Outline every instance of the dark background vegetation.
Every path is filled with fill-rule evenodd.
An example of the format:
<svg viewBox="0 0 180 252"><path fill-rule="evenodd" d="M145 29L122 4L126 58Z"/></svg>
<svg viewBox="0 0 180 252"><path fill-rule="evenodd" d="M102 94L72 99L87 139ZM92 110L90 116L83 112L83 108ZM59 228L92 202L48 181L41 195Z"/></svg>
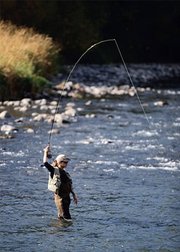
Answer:
<svg viewBox="0 0 180 252"><path fill-rule="evenodd" d="M36 31L47 34L53 37L56 42L62 47L61 56L62 63L72 63L90 46L94 43L104 39L115 38L119 45L127 62L179 62L180 28L180 1L94 1L73 1L53 0L49 1L43 0L0 0L0 19L12 21L15 24L29 27L33 27ZM119 56L114 49L114 45L103 44L100 48L86 56L85 60L90 63L107 63L119 61Z"/></svg>

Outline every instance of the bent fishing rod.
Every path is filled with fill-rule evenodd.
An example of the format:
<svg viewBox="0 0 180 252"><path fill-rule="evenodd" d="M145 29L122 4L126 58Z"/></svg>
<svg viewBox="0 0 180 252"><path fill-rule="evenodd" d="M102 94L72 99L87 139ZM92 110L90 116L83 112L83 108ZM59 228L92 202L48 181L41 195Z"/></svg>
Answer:
<svg viewBox="0 0 180 252"><path fill-rule="evenodd" d="M54 126L55 120L56 115L58 111L60 102L62 98L63 91L65 90L66 84L69 80L71 76L77 65L80 61L90 50L99 45L103 43L113 42L115 45L118 51L120 57L122 61L124 67L129 79L131 86L134 88L136 96L138 100L140 106L142 110L148 124L149 126L150 124L150 123L144 108L139 96L136 88L131 77L130 73L128 69L121 51L116 39L107 39L98 42L90 46L78 59L73 66L66 79L63 86L59 99L56 106L54 116L52 121L51 128L49 135L48 144L50 150L52 134L52 131ZM49 150L48 156L50 159L51 155L50 151Z"/></svg>

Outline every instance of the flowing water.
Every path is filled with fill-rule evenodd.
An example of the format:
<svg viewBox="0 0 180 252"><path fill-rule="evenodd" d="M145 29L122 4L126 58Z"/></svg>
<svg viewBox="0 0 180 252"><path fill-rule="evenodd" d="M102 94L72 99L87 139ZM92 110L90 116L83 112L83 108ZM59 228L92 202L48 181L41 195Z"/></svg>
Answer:
<svg viewBox="0 0 180 252"><path fill-rule="evenodd" d="M151 91L140 94L141 101L144 105L150 124L146 120L136 97L123 96L123 97L101 99L93 99L89 106L85 105L87 100L76 101L76 107L78 112L77 121L61 129L61 135L52 135L53 154L65 153L70 156L71 160L67 168L72 177L75 190L78 194L79 202L78 207L71 203L71 212L73 219L72 225L63 224L58 220L52 193L47 190L48 171L42 166L42 149L46 146L48 139L47 131L51 127L45 123L34 123L35 135L19 132L15 139L1 139L1 158L0 165L1 187L1 238L0 251L35 251L52 252L61 251L65 252L104 251L144 252L155 251L163 252L172 251L180 251L179 228L179 191L180 187L179 178L180 161L179 157L180 149L179 145L180 131L180 92L164 90L159 92ZM165 106L154 106L154 102L164 98L169 103Z"/></svg>

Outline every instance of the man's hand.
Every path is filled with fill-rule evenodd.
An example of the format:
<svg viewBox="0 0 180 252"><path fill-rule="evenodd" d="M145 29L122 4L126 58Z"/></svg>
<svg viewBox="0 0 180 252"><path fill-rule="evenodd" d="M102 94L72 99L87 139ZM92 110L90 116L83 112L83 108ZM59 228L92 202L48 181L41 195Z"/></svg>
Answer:
<svg viewBox="0 0 180 252"><path fill-rule="evenodd" d="M44 148L44 152L43 161L44 163L47 162L47 158L49 158L50 150L50 146L49 145Z"/></svg>
<svg viewBox="0 0 180 252"><path fill-rule="evenodd" d="M44 148L44 153L46 153L47 154L50 150L50 146L49 145Z"/></svg>
<svg viewBox="0 0 180 252"><path fill-rule="evenodd" d="M74 193L73 196L74 203L77 205L78 201L77 195Z"/></svg>

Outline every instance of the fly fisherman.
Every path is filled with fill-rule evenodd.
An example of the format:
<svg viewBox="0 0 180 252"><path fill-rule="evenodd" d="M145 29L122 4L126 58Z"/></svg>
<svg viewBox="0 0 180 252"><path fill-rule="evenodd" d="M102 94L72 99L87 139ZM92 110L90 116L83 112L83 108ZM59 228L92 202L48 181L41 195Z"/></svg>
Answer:
<svg viewBox="0 0 180 252"><path fill-rule="evenodd" d="M52 165L47 162L48 158L48 154L50 150L49 144L44 150L43 162L45 167L47 168L50 173L49 175L48 188L49 190L54 192L54 198L55 202L58 212L58 218L62 220L71 221L71 216L69 210L71 198L70 200L70 193L72 193L75 204L77 204L77 197L73 190L71 177L70 177L69 173L65 171L66 166L67 168L68 161L71 160L64 155L58 155L54 161L53 161Z"/></svg>

